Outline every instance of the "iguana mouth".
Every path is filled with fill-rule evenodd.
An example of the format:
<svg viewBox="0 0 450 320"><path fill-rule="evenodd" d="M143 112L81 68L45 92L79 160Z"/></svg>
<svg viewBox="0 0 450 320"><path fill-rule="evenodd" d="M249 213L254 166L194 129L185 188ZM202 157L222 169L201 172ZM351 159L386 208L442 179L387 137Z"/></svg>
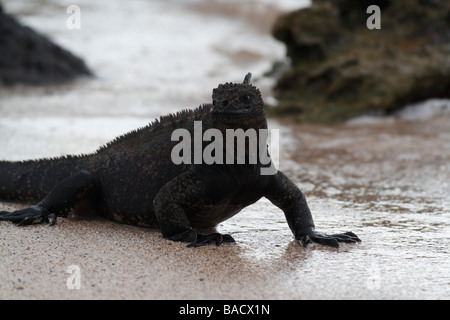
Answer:
<svg viewBox="0 0 450 320"><path fill-rule="evenodd" d="M250 108L246 108L248 109L230 109L223 111L213 111L210 113L214 116L229 117L240 117L247 116L250 112Z"/></svg>

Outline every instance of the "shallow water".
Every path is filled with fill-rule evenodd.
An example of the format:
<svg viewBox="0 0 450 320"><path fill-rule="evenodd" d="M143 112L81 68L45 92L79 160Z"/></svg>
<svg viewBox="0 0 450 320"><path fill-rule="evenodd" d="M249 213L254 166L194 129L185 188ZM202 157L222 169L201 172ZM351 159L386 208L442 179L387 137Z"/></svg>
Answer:
<svg viewBox="0 0 450 320"><path fill-rule="evenodd" d="M270 120L270 128L280 128L280 168L291 177L306 194L318 230L331 233L353 231L364 241L357 245L344 245L338 250L315 246L303 248L294 241L281 211L264 199L219 226L221 232L231 233L237 242L236 247L223 249L240 258L244 269L261 276L274 293L270 296L250 292L248 298L317 298L450 299L450 271L449 249L450 221L450 118L448 101L435 100L409 109L391 117L362 117L338 126L297 125L284 120ZM23 22L52 37L57 42L82 57L97 75L95 79L82 79L72 84L41 88L0 88L0 160L17 160L91 152L116 136L143 125L160 115L208 102L213 88L226 81L241 81L248 70L252 72L266 99L270 98L273 80L262 77L274 61L284 58L284 48L267 33L267 21L283 10L290 9L299 1L283 1L274 6L265 1L231 2L227 5L212 1L128 1L124 8L119 1L77 1L82 13L81 30L70 30L65 27L67 0L33 2L3 1L6 11L19 15Z"/></svg>

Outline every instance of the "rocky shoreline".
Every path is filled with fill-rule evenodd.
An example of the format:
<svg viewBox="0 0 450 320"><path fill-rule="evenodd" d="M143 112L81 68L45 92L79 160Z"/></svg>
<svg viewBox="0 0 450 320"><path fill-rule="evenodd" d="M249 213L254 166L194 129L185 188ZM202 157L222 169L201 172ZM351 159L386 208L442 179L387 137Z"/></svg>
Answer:
<svg viewBox="0 0 450 320"><path fill-rule="evenodd" d="M286 44L288 56L292 63L291 68L280 77L275 87L275 95L279 103L277 107L269 110L271 114L278 115L293 114L299 121L328 123L342 121L363 114L388 114L407 104L425 100L431 98L450 98L450 2L437 0L431 1L412 0L404 1L361 1L357 3L345 0L338 1L314 0L311 6L279 17L273 28L273 36ZM367 7L373 3L380 8L380 29L369 29L366 22L371 15L366 12Z"/></svg>

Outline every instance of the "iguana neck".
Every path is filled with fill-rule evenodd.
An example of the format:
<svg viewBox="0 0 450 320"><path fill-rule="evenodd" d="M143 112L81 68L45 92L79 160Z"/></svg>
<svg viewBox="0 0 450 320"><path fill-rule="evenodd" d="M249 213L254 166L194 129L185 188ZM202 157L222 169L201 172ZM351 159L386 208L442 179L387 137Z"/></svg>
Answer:
<svg viewBox="0 0 450 320"><path fill-rule="evenodd" d="M225 117L212 117L212 121L213 127L219 129L225 137L226 129L234 129L232 130L241 129L245 131L249 129L253 129L259 132L259 129L267 129L267 123L266 116L264 111L263 111L255 117L250 118L244 117L241 118L230 115L229 117L223 116Z"/></svg>

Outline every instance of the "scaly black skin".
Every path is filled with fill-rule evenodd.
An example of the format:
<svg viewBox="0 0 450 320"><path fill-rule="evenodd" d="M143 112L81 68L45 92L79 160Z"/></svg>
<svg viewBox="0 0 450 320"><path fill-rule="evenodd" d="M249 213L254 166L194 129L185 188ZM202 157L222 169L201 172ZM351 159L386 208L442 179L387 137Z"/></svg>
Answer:
<svg viewBox="0 0 450 320"><path fill-rule="evenodd" d="M314 242L338 248L338 242L359 243L359 238L351 232L333 235L326 235L315 231L312 217L304 196L297 186L280 171L270 175L261 175L261 168L269 166L261 163L253 164L174 164L171 159L172 148L181 142L171 140L173 129L186 128L193 138L194 121L201 121L203 131L212 128L219 129L225 138L225 129L268 129L260 91L250 83L251 74L247 74L243 84L226 83L213 90L213 104L208 104L195 109L163 117L145 127L124 135L89 155L23 162L0 162L0 199L39 203L35 206L12 212L0 211L0 220L8 221L22 225L47 222L54 224L57 216L65 217L72 209L76 209L81 204L89 204L91 209L102 216L122 223L148 227L159 227L164 237L176 241L189 242L191 247L210 243L235 242L231 236L214 233L208 235L198 234L195 229L213 228L264 196L284 211L288 224L296 239L303 245Z"/></svg>

